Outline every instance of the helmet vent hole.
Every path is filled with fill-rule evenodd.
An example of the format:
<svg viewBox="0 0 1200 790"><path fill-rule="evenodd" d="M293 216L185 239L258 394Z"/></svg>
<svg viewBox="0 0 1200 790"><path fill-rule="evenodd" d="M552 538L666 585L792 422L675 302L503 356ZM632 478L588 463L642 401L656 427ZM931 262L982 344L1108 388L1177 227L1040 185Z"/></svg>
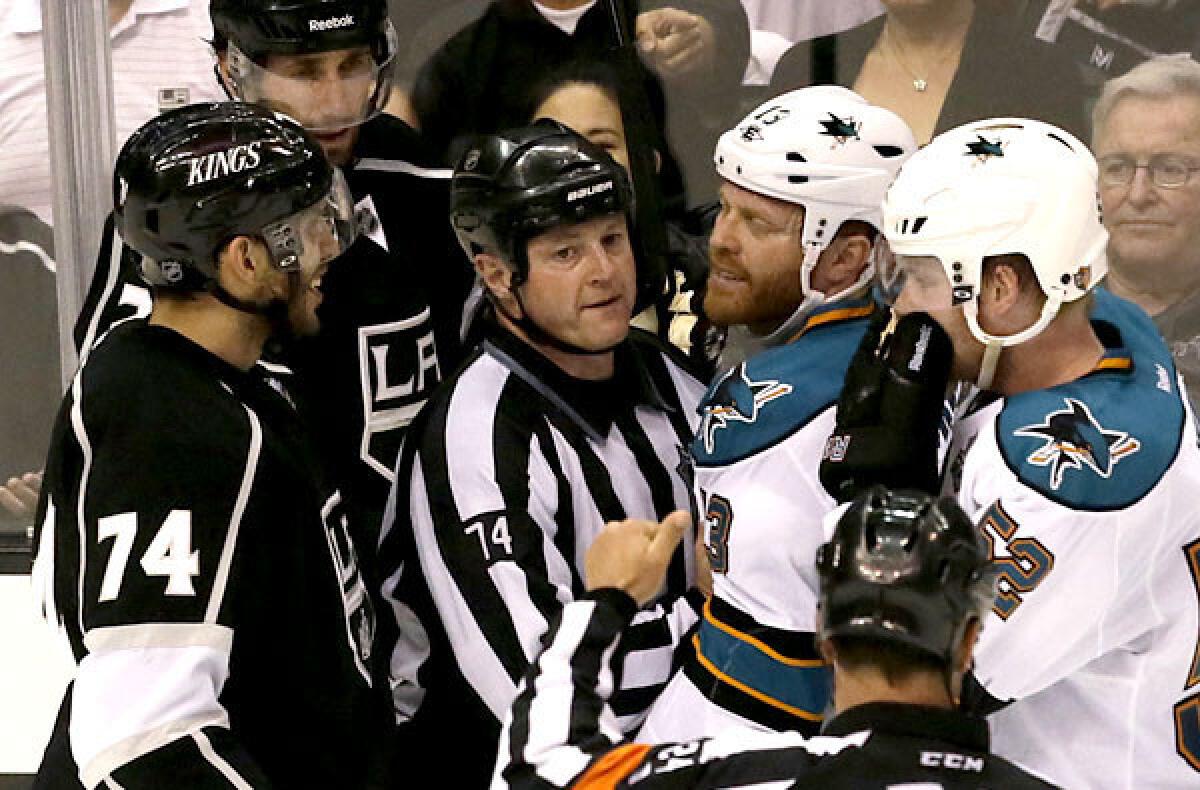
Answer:
<svg viewBox="0 0 1200 790"><path fill-rule="evenodd" d="M1047 136L1054 140L1060 143L1071 151L1075 150L1073 146L1057 134L1051 133L1047 133Z"/></svg>
<svg viewBox="0 0 1200 790"><path fill-rule="evenodd" d="M874 145L873 147L879 155L885 158L893 158L901 155L905 152L901 147L890 145Z"/></svg>
<svg viewBox="0 0 1200 790"><path fill-rule="evenodd" d="M912 226L912 233L915 234L919 233L922 228L929 218L923 216L915 219Z"/></svg>
<svg viewBox="0 0 1200 790"><path fill-rule="evenodd" d="M157 234L159 231L159 209L148 209L145 214L144 217L145 226L147 231L152 234Z"/></svg>
<svg viewBox="0 0 1200 790"><path fill-rule="evenodd" d="M798 175L789 175L788 178L789 183L796 184L801 184L806 183L810 180L808 176Z"/></svg>
<svg viewBox="0 0 1200 790"><path fill-rule="evenodd" d="M792 162L796 162L803 163L807 162L806 158L798 152L787 152L786 157L787 161Z"/></svg>
<svg viewBox="0 0 1200 790"><path fill-rule="evenodd" d="M899 231L902 234L907 233L909 225L909 219L903 219L900 224Z"/></svg>

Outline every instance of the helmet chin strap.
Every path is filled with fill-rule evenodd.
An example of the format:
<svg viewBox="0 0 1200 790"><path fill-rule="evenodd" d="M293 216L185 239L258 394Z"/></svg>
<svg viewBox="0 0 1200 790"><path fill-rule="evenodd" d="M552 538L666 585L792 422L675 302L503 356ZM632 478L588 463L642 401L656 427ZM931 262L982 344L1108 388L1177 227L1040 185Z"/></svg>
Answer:
<svg viewBox="0 0 1200 790"><path fill-rule="evenodd" d="M811 278L821 255L827 247L811 244L806 247L801 269L802 300L789 317L777 328L761 338L762 347L770 347L783 344L799 331L811 313L817 308L825 304L839 301L855 293L868 284L874 272L874 268L871 264L866 265L856 282L835 294L828 296L812 288Z"/></svg>
<svg viewBox="0 0 1200 790"><path fill-rule="evenodd" d="M215 298L227 306L244 313L266 317L271 327L273 336L282 340L287 340L296 336L289 317L289 310L292 299L297 294L300 283L299 271L287 271L288 293L287 299L273 298L265 304L259 304L240 299L229 292L216 281L212 281L208 289Z"/></svg>
<svg viewBox="0 0 1200 790"><path fill-rule="evenodd" d="M1005 348L1024 343L1041 333L1051 322L1058 313L1063 301L1057 298L1047 297L1039 317L1031 326L1013 335L997 336L985 332L979 324L977 309L963 309L970 331L984 346L984 352L976 385L981 390L988 390L993 382L1001 351Z"/></svg>

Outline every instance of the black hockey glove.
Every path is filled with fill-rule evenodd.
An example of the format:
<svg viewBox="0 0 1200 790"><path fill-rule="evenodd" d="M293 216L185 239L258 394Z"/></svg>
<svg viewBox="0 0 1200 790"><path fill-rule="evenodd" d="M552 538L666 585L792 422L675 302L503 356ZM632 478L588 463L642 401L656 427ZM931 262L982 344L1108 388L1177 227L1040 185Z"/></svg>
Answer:
<svg viewBox="0 0 1200 790"><path fill-rule="evenodd" d="M941 417L953 356L952 341L942 328L924 312L903 316L889 333L890 312L882 310L873 319L850 364L839 400L836 427L827 441L819 472L822 485L839 502L849 501L861 490L878 483L891 488L915 488L935 496L939 493L938 452Z"/></svg>

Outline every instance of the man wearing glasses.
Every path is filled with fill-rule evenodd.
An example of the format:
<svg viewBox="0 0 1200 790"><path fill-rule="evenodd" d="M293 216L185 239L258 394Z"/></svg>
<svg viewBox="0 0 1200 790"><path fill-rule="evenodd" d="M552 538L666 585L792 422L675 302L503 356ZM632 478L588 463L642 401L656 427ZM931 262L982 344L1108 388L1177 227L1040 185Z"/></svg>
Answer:
<svg viewBox="0 0 1200 790"><path fill-rule="evenodd" d="M1107 289L1138 304L1150 314L1172 350L1193 404L1200 403L1200 174L1200 64L1187 56L1169 56L1149 60L1107 84L1095 106L1093 148L1099 164L1100 193L1105 224L1109 232Z"/></svg>

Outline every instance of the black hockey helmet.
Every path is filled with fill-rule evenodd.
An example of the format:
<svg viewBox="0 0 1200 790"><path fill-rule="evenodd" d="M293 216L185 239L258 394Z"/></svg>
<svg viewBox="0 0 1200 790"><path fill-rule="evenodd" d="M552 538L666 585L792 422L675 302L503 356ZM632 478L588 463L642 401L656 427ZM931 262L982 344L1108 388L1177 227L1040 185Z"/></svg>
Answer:
<svg viewBox="0 0 1200 790"><path fill-rule="evenodd" d="M259 58L267 54L305 54L367 45L379 62L394 54L395 37L390 25L386 0L210 0L210 13L214 31L222 40L218 44L232 42L245 54L252 58Z"/></svg>
<svg viewBox="0 0 1200 790"><path fill-rule="evenodd" d="M114 177L114 210L116 225L124 242L147 259L142 264L142 276L153 286L195 291L209 286L216 277L216 256L222 245L240 235L262 238L279 268L293 272L313 253L326 260L343 251L355 237L351 198L340 172L328 163L319 145L292 119L254 105L230 102L188 105L159 115L137 130L125 143L116 162ZM321 245L312 244L312 228L321 231Z"/></svg>
<svg viewBox="0 0 1200 790"><path fill-rule="evenodd" d="M268 104L272 97L264 95L263 60L267 54L300 55L367 46L375 65L369 72L349 78L370 82L370 89L364 92L364 105L354 118L342 119L342 125L352 125L369 119L380 112L390 95L396 62L397 36L389 18L386 0L211 0L210 11L218 51L227 50L229 75L233 84L234 99Z"/></svg>
<svg viewBox="0 0 1200 790"><path fill-rule="evenodd" d="M632 232L633 194L626 172L607 152L559 122L543 119L531 125L476 137L468 142L454 170L451 186L451 219L457 238L469 258L481 252L491 253L515 266L514 286L523 283L528 274L527 240L557 226L617 212L625 213ZM638 301L639 310L655 292L639 266Z"/></svg>
<svg viewBox="0 0 1200 790"><path fill-rule="evenodd" d="M981 618L994 601L995 577L982 537L960 507L948 496L937 500L917 490L890 491L879 485L860 493L839 520L832 539L817 550L817 567L821 582L819 638L862 637L898 643L934 657L949 667L970 621Z"/></svg>

